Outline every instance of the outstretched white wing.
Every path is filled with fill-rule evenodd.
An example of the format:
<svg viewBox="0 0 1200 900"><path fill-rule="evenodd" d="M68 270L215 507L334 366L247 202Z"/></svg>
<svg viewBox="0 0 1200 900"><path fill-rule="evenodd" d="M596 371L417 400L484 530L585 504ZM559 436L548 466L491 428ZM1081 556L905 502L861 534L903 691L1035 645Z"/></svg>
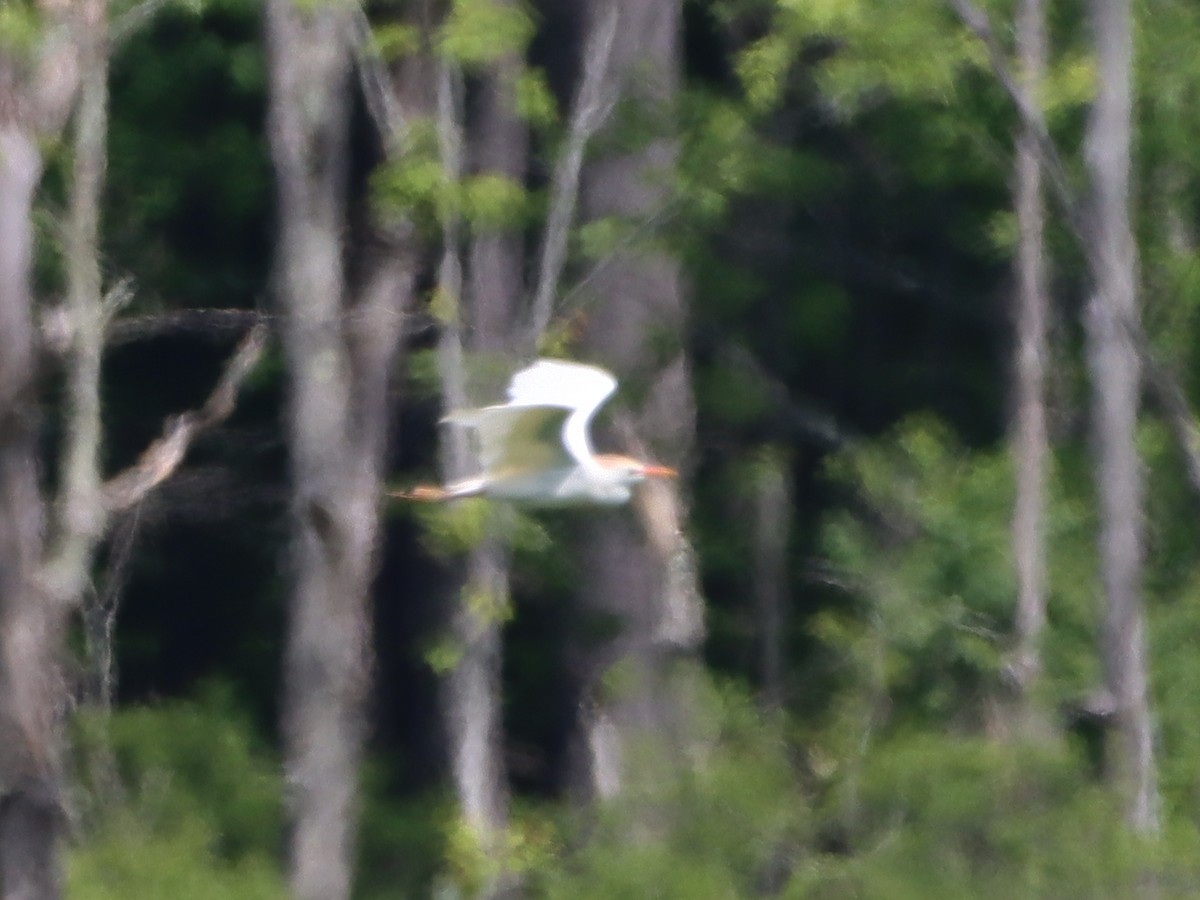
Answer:
<svg viewBox="0 0 1200 900"><path fill-rule="evenodd" d="M508 395L512 406L546 405L566 408L572 410L563 427L561 440L567 451L577 464L586 469L596 470L601 468L595 459L589 433L590 423L597 410L616 389L618 381L610 373L598 367L558 360L541 359L513 376L509 386Z"/></svg>
<svg viewBox="0 0 1200 900"><path fill-rule="evenodd" d="M524 472L578 466L588 469L601 468L595 461L588 430L596 410L615 390L617 383L612 375L597 367L563 361L543 359L516 373L510 381L507 404L455 412L446 417L449 421L476 427L480 443L480 462L486 476L503 476Z"/></svg>
<svg viewBox="0 0 1200 900"><path fill-rule="evenodd" d="M565 407L582 411L594 411L615 391L618 382L611 374L598 367L558 360L542 359L513 375L508 388L508 400L515 405L544 405Z"/></svg>
<svg viewBox="0 0 1200 900"><path fill-rule="evenodd" d="M571 413L570 409L554 406L497 405L478 409L464 410L448 415L446 421L475 427L478 436L481 473L486 480L496 481L535 472L574 467L578 463L567 450L563 442L564 426Z"/></svg>

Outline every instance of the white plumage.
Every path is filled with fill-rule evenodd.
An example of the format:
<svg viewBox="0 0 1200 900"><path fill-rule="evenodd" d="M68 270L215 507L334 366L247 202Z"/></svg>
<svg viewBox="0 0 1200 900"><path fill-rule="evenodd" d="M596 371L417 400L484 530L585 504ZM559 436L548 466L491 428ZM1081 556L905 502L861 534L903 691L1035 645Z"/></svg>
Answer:
<svg viewBox="0 0 1200 900"><path fill-rule="evenodd" d="M618 382L612 375L599 367L545 358L514 374L508 387L508 403L451 412L444 421L474 429L478 439L479 475L444 487L421 486L397 495L408 499L437 500L480 495L530 504L623 503L630 498L632 485L648 477L672 477L675 471L619 455L594 453L589 428L597 410L615 390Z"/></svg>

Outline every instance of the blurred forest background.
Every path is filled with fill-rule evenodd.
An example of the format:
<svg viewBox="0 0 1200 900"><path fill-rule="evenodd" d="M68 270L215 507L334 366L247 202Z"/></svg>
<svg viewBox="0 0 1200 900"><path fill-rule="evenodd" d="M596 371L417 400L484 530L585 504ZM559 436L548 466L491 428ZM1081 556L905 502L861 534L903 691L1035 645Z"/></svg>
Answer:
<svg viewBox="0 0 1200 900"><path fill-rule="evenodd" d="M1181 0L544 0L9 0L0 7L0 868L4 898L294 898L1193 897L1200 894L1200 395L1197 218L1200 214L1200 6ZM643 486L628 507L531 511L475 500L429 507L387 499L387 489L470 472L468 447L437 423L444 410L499 401L509 374L540 354L603 364L622 384L598 423L597 444L679 466L678 484Z"/></svg>

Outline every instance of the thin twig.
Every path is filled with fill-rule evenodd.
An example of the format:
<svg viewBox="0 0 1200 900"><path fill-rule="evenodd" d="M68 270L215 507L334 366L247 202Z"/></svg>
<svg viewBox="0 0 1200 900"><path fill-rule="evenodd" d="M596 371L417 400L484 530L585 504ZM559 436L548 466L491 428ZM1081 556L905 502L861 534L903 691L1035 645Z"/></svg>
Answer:
<svg viewBox="0 0 1200 900"><path fill-rule="evenodd" d="M92 592L92 601L84 604L83 615L86 656L92 669L94 699L104 712L111 709L116 686L116 674L113 649L113 636L122 592L128 579L129 566L141 523L141 504L135 504L129 515L119 522L111 537L108 558L99 586Z"/></svg>
<svg viewBox="0 0 1200 900"><path fill-rule="evenodd" d="M656 211L638 221L637 225L622 236L603 257L596 261L583 277L579 278L560 299L559 306L562 310L570 309L574 299L611 264L619 258L622 251L634 246L640 241L652 233L681 207L681 201L677 198L663 203Z"/></svg>

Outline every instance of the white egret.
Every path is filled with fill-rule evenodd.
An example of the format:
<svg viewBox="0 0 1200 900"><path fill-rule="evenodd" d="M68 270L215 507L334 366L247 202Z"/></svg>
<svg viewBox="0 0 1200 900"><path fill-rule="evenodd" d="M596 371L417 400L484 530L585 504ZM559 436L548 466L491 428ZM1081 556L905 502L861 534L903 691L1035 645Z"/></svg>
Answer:
<svg viewBox="0 0 1200 900"><path fill-rule="evenodd" d="M595 454L588 431L595 412L614 391L618 383L610 373L593 366L544 358L516 373L508 384L508 403L452 412L443 421L474 429L478 437L479 475L442 486L424 485L391 494L409 500L435 501L482 495L529 505L620 504L630 499L632 486L649 477L675 477L675 469L616 454Z"/></svg>

